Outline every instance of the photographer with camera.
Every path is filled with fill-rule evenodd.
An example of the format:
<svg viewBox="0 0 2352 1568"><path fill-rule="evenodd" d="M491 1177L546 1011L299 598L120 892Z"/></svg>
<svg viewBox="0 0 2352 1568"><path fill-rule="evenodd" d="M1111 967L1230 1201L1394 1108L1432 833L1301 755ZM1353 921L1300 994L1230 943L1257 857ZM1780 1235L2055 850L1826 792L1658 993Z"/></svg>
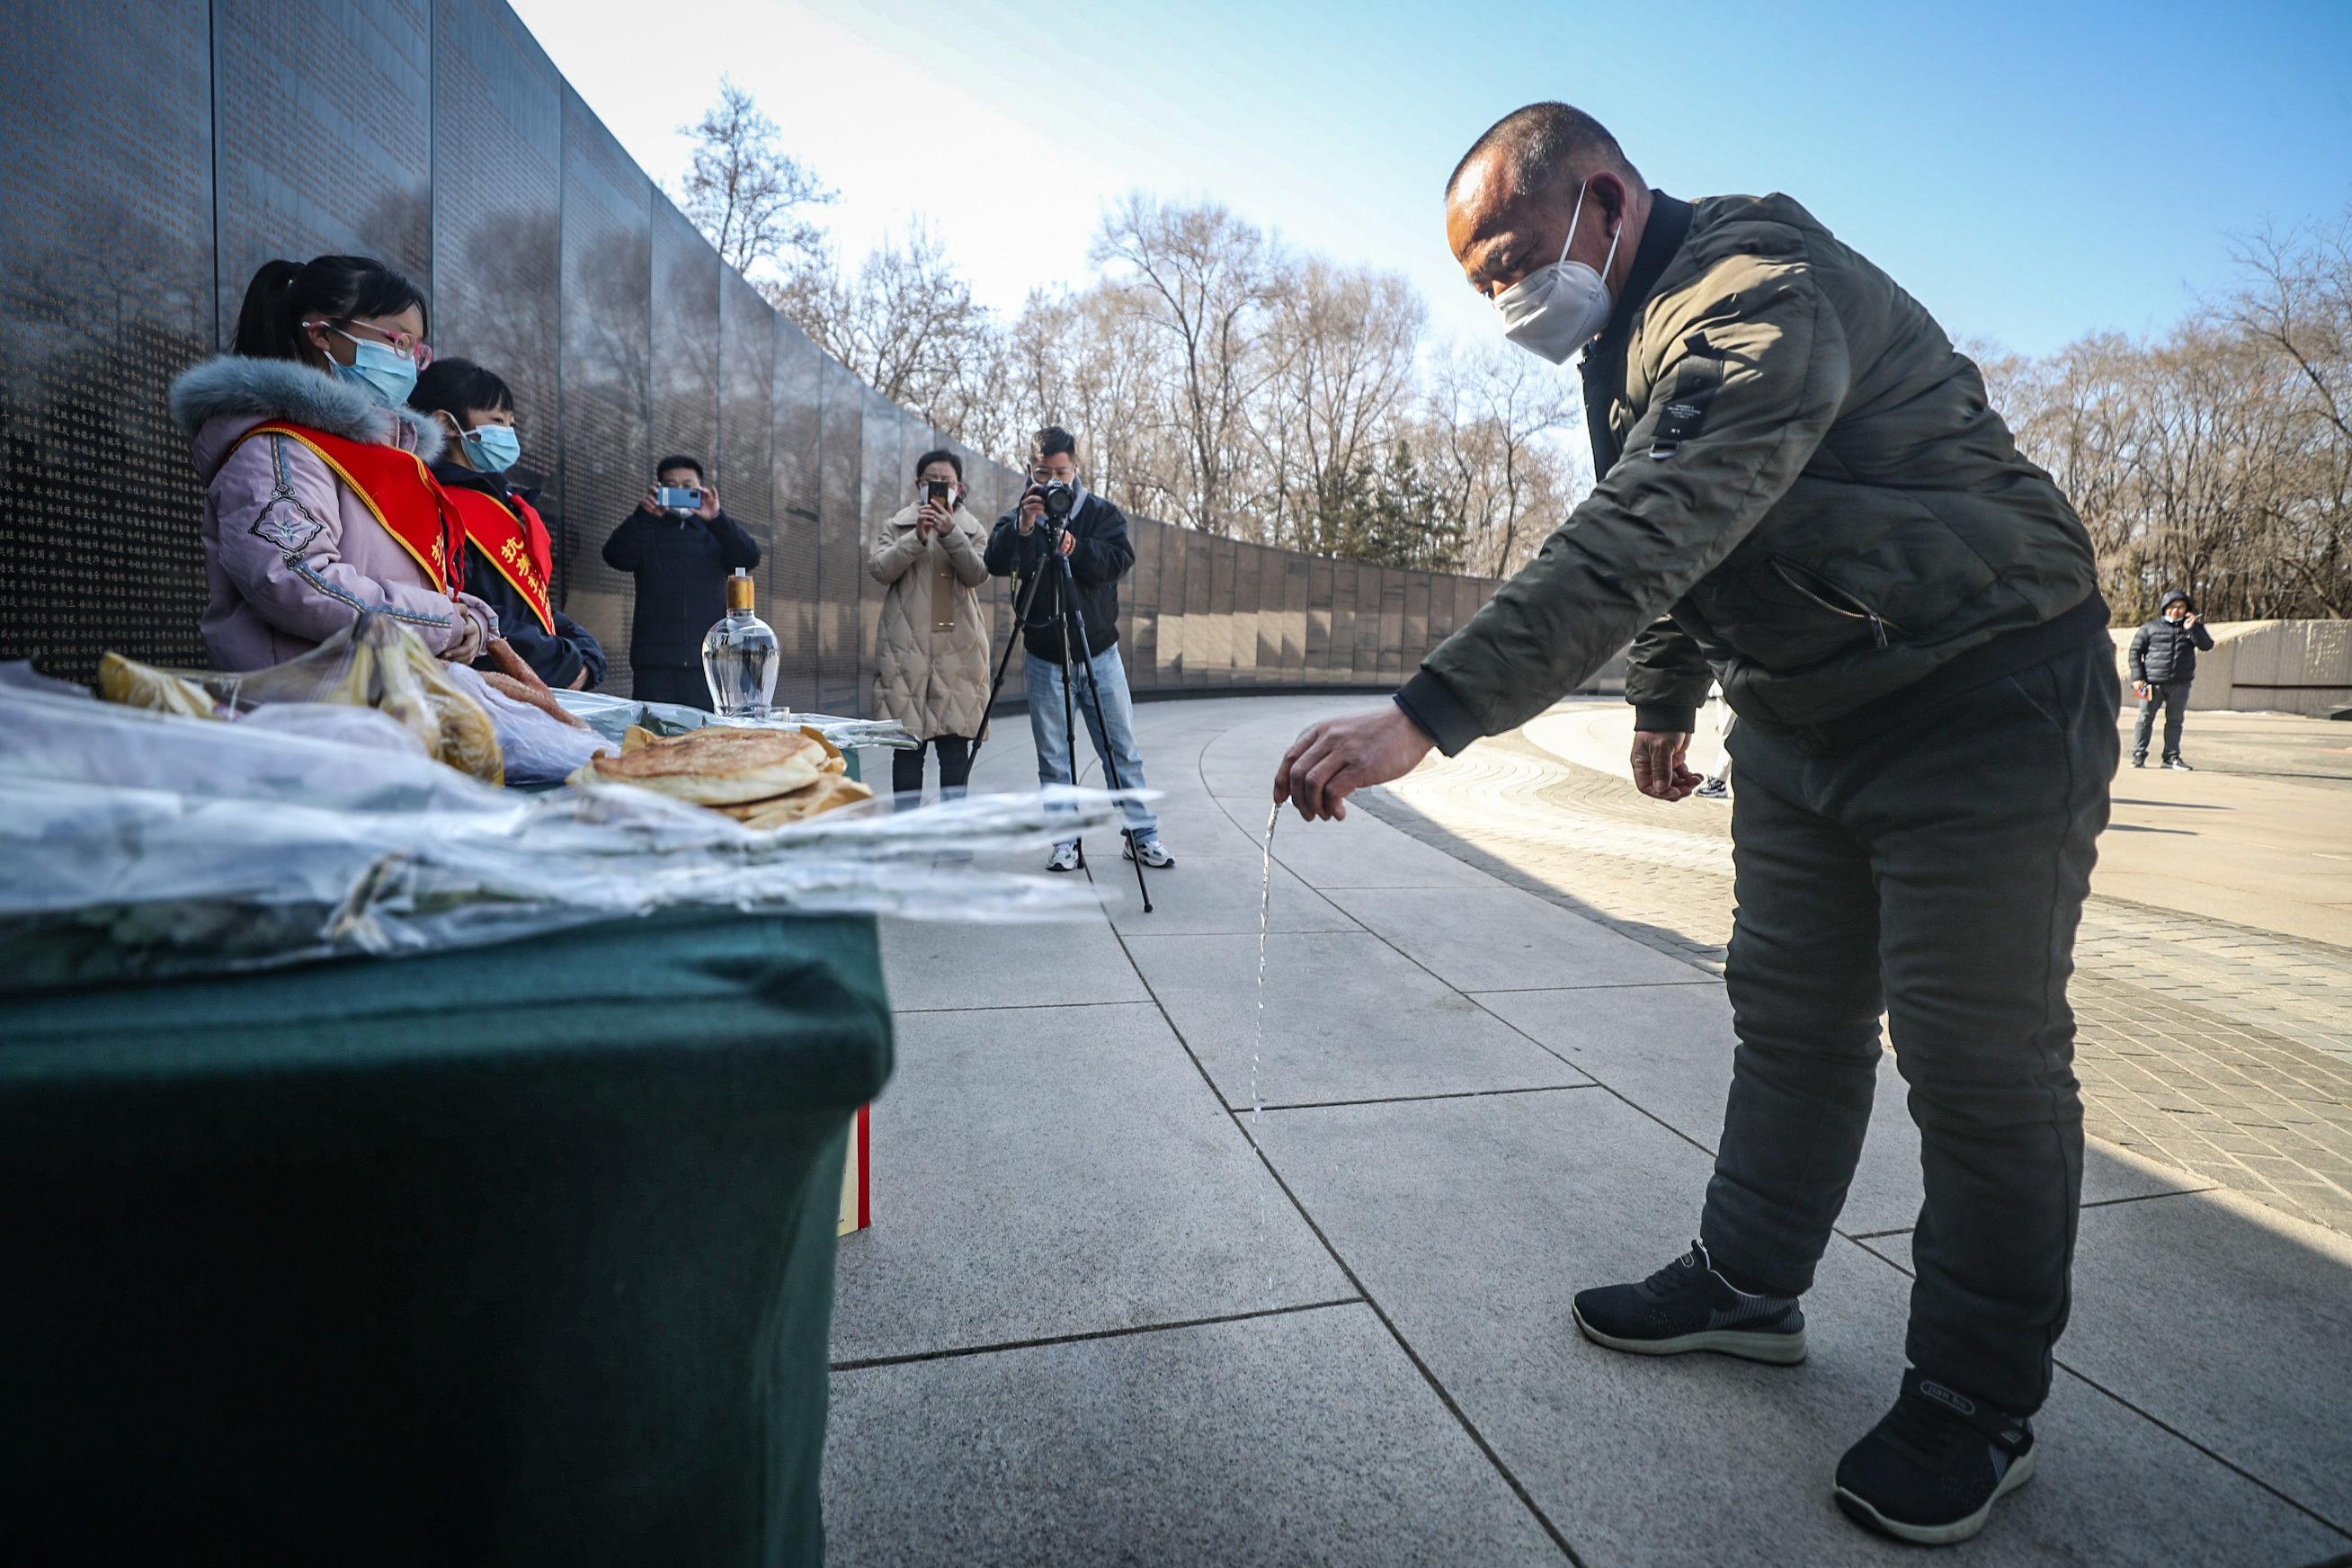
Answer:
<svg viewBox="0 0 2352 1568"><path fill-rule="evenodd" d="M1074 746L1067 715L1072 703L1084 713L1108 787L1141 789L1146 780L1132 726L1132 705L1117 639L1117 582L1135 563L1125 518L1116 507L1084 489L1075 461L1075 437L1060 426L1047 426L1033 437L1032 484L1018 504L996 521L984 557L991 575L1015 577L1024 655L1024 685L1042 784L1074 783ZM1156 869L1174 864L1160 839L1156 816L1139 803L1127 802L1127 858ZM1079 840L1073 838L1055 845L1046 869L1065 873L1083 867ZM1083 627L1083 647L1074 648L1066 678L1064 622L1072 610ZM1063 573L1049 550L1066 562L1071 591L1065 604Z"/></svg>
<svg viewBox="0 0 2352 1568"><path fill-rule="evenodd" d="M632 695L640 700L709 709L711 699L701 661L703 639L712 625L727 615L724 583L731 570L754 567L761 558L760 545L720 509L716 489L706 481L699 460L684 455L664 457L656 467L656 481L636 509L615 530L603 546L603 559L614 570L635 574L636 591L631 637Z"/></svg>

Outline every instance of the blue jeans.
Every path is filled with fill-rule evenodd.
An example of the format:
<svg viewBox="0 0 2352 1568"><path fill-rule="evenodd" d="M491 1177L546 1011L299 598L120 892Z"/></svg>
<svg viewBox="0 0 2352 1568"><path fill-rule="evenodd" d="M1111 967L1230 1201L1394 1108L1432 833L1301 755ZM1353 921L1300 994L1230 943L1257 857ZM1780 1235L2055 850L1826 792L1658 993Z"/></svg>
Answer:
<svg viewBox="0 0 2352 1568"><path fill-rule="evenodd" d="M1101 787L1108 788L1114 767L1120 788L1144 788L1144 769L1133 733L1131 700L1119 650L1115 644L1089 661L1102 700L1098 712L1085 672L1074 669L1078 710L1084 713L1097 757L1106 763ZM1041 784L1074 784L1072 749L1066 711L1062 667L1032 656L1024 658L1024 683ZM1158 835L1158 817L1140 803L1128 802L1122 806L1134 838L1147 842Z"/></svg>

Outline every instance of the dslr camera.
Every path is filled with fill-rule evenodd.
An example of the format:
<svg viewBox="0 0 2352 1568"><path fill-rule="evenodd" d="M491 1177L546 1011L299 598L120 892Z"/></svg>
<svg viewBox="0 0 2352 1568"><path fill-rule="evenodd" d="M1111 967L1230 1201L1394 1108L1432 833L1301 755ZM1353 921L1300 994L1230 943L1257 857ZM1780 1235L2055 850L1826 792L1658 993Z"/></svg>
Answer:
<svg viewBox="0 0 2352 1568"><path fill-rule="evenodd" d="M1068 482L1056 480L1052 482L1032 485L1023 499L1035 498L1040 501L1042 510L1036 524L1050 536L1066 528L1076 504L1076 491Z"/></svg>

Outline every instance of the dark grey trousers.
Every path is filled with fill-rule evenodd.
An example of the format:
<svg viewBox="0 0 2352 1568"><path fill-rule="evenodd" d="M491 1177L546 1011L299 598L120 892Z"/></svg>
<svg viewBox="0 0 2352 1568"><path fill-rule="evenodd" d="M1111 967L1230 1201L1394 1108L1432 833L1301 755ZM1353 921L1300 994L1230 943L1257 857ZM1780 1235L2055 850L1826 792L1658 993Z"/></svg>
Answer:
<svg viewBox="0 0 2352 1568"><path fill-rule="evenodd" d="M1922 1372L2014 1414L2031 1414L2047 1396L2053 1345L2066 1323L2084 1147L2066 981L2117 753L2112 654L2104 641L1930 704L1869 737L1815 752L1748 724L1734 731L1737 922L1726 971L1738 1041L1720 1151L1700 1234L1720 1263L1780 1294L1806 1290L1846 1196L1871 1112L1883 1009L1921 1139L1925 1199L1912 1243L1916 1271L1906 1352Z"/></svg>
<svg viewBox="0 0 2352 1568"><path fill-rule="evenodd" d="M2161 759L2168 762L2179 758L2185 714L2192 683L2188 680L2149 684L2150 696L2141 700L2136 728L2132 753L2136 761L2145 759L2147 753L2155 716L2159 708L2165 712Z"/></svg>

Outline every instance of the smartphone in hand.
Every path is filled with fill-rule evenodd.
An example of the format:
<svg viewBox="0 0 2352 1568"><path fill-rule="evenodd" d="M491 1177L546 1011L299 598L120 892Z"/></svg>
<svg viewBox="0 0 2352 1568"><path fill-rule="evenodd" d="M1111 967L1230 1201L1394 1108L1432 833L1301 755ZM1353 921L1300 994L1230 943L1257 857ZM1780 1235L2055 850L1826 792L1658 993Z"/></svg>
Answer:
<svg viewBox="0 0 2352 1568"><path fill-rule="evenodd" d="M656 488L656 504L665 509L695 512L700 509L703 492L698 487L664 487Z"/></svg>

